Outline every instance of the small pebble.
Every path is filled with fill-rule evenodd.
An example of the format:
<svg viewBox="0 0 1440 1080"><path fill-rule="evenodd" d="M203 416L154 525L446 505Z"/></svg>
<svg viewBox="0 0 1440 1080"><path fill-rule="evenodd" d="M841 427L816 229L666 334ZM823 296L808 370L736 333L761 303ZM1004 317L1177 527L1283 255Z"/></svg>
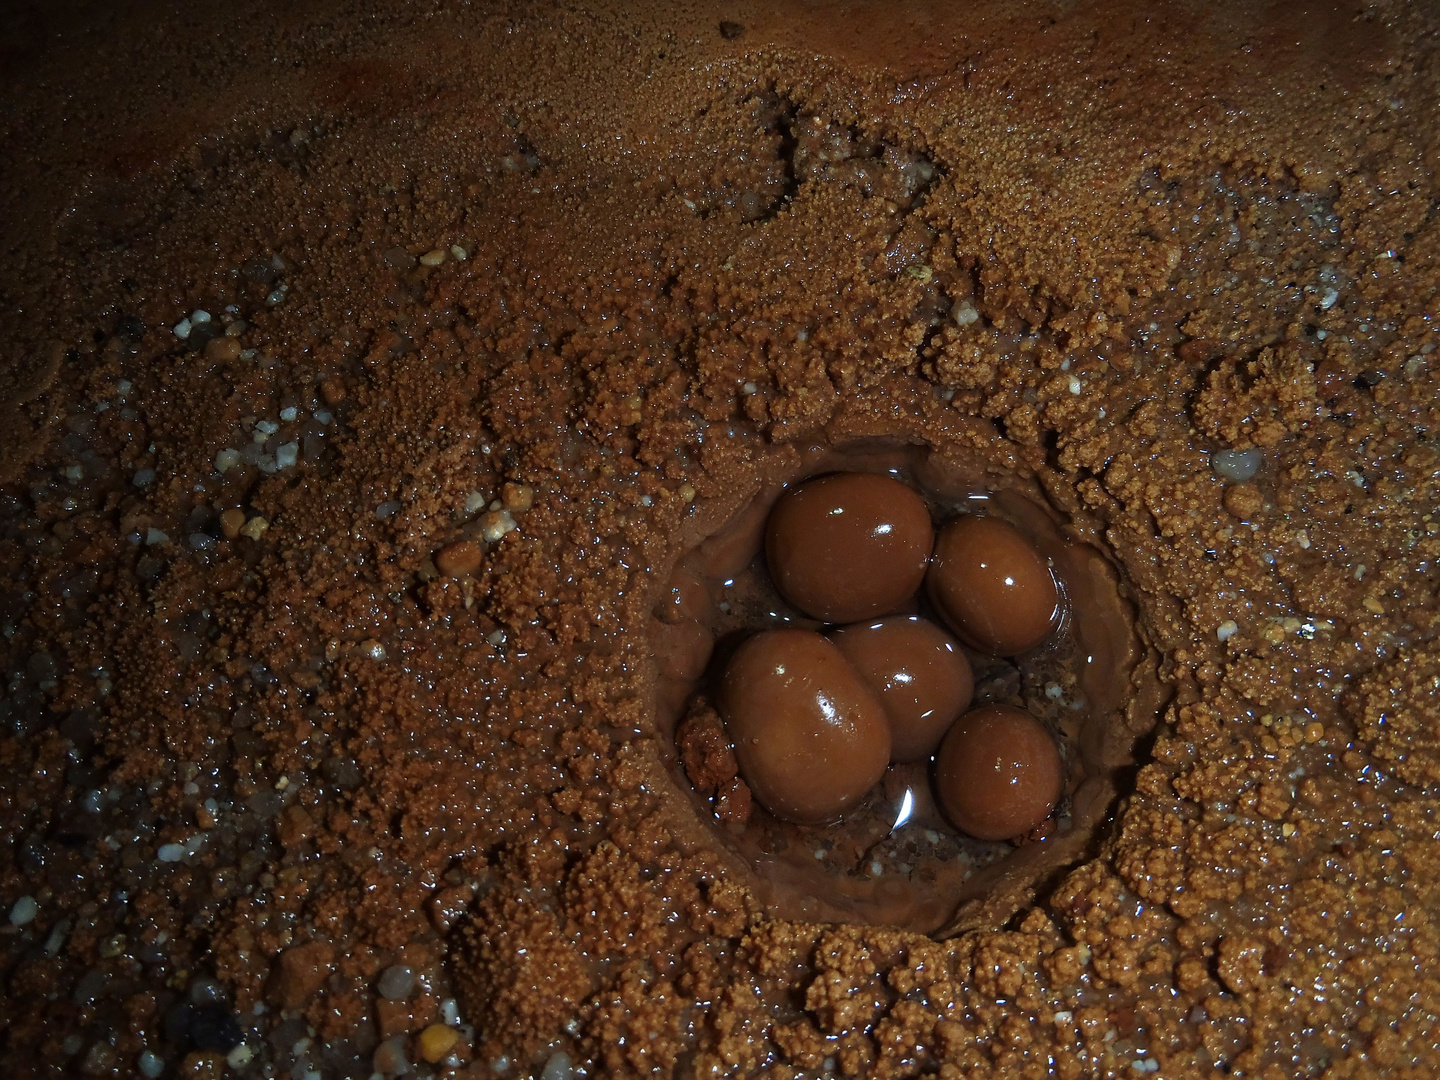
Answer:
<svg viewBox="0 0 1440 1080"><path fill-rule="evenodd" d="M241 464L243 459L239 451L227 447L218 452L215 458L214 465L216 471L223 474Z"/></svg>
<svg viewBox="0 0 1440 1080"><path fill-rule="evenodd" d="M1044 726L1029 713L1007 705L987 705L970 711L958 720L942 742L935 764L935 789L947 817L964 832L981 840L1004 840L1026 834L1047 820L1061 794L1063 767L1054 740Z"/></svg>
<svg viewBox="0 0 1440 1080"><path fill-rule="evenodd" d="M132 479L133 484L138 487L144 487L153 483L156 478L156 474L155 469L145 468L136 471Z"/></svg>
<svg viewBox="0 0 1440 1080"><path fill-rule="evenodd" d="M1061 616L1060 592L1046 562L1027 538L1011 525L996 518L969 515L951 522L940 531L927 577L929 596L950 627L972 648L995 655L1015 656L1038 646L1051 635Z"/></svg>
<svg viewBox="0 0 1440 1080"><path fill-rule="evenodd" d="M873 622L853 624L832 633L831 639L878 696L890 721L893 762L927 761L955 720L970 705L974 684L970 664L959 645L936 624L916 616L894 616Z"/></svg>
<svg viewBox="0 0 1440 1080"><path fill-rule="evenodd" d="M296 420L298 415L298 409L294 406L289 406L281 410L280 414L280 419L284 422L288 423Z"/></svg>
<svg viewBox="0 0 1440 1080"><path fill-rule="evenodd" d="M806 481L782 496L771 512L766 527L765 552L772 579L783 597L806 614L827 622L848 623L892 613L914 595L924 579L934 537L928 509L918 493L884 474L838 473Z"/></svg>
<svg viewBox="0 0 1440 1080"><path fill-rule="evenodd" d="M506 510L514 512L523 512L532 508L534 497L534 489L527 485L511 483L505 483L502 489L502 504Z"/></svg>
<svg viewBox="0 0 1440 1080"><path fill-rule="evenodd" d="M494 543L517 528L516 522L508 511L501 510L489 512L481 518L481 535L488 542Z"/></svg>
<svg viewBox="0 0 1440 1080"><path fill-rule="evenodd" d="M464 248L457 244L451 246L450 251L451 255L458 261L465 261L468 257Z"/></svg>
<svg viewBox="0 0 1440 1080"><path fill-rule="evenodd" d="M412 969L404 965L393 965L383 971L376 985L377 992L386 1000L399 1001L408 999L415 987L415 977Z"/></svg>
<svg viewBox="0 0 1440 1080"><path fill-rule="evenodd" d="M236 360L241 355L242 347L237 338L229 336L218 336L210 340L206 345L204 351L205 358L214 362L227 363Z"/></svg>
<svg viewBox="0 0 1440 1080"><path fill-rule="evenodd" d="M275 455L277 470L282 470L294 466L298 460L299 454L299 444L295 442L290 442L277 447Z"/></svg>
<svg viewBox="0 0 1440 1080"><path fill-rule="evenodd" d="M28 925L37 915L39 908L37 901L32 897L27 895L19 898L12 907L9 914L9 921L12 926L18 927Z"/></svg>
<svg viewBox="0 0 1440 1080"><path fill-rule="evenodd" d="M443 264L446 260L447 254L442 248L435 248L420 256L419 261L422 265L429 267L434 267Z"/></svg>
<svg viewBox="0 0 1440 1080"><path fill-rule="evenodd" d="M244 1042L235 1047L227 1054L226 1061L230 1068L240 1070L253 1059L254 1053Z"/></svg>
<svg viewBox="0 0 1440 1080"><path fill-rule="evenodd" d="M957 324L963 327L970 326L979 320L980 316L978 311L969 300L963 300L953 305L952 315Z"/></svg>
<svg viewBox="0 0 1440 1080"><path fill-rule="evenodd" d="M760 803L777 817L807 825L834 820L866 794L882 776L890 760L891 740L889 721L877 696L836 646L813 631L781 629L757 633L738 648L725 669L717 700L743 777Z"/></svg>
<svg viewBox="0 0 1440 1080"><path fill-rule="evenodd" d="M1217 638L1222 643L1228 640L1237 633L1239 628L1236 622L1232 620L1227 620L1218 626L1217 631Z"/></svg>
<svg viewBox="0 0 1440 1080"><path fill-rule="evenodd" d="M450 544L438 551L434 558L435 565L441 574L455 578L473 575L483 562L484 552L478 544L468 540L462 540Z"/></svg>
<svg viewBox="0 0 1440 1080"><path fill-rule="evenodd" d="M112 958L123 954L129 941L126 934L114 934L102 940L97 951L102 958Z"/></svg>
<svg viewBox="0 0 1440 1080"><path fill-rule="evenodd" d="M1245 483L1237 483L1226 487L1223 497L1223 503L1226 510L1241 521L1248 522L1255 520L1264 509L1265 501L1263 494L1255 486Z"/></svg>
<svg viewBox="0 0 1440 1080"><path fill-rule="evenodd" d="M209 312L202 309L197 309L191 313L190 318L191 323L195 325L202 325L211 322L211 316Z"/></svg>
<svg viewBox="0 0 1440 1080"><path fill-rule="evenodd" d="M1244 451L1228 450L1215 451L1211 456L1212 471L1224 479L1239 483L1247 482L1256 475L1263 461L1263 453L1256 448Z"/></svg>
<svg viewBox="0 0 1440 1080"><path fill-rule="evenodd" d="M185 857L186 849L184 845L177 843L169 843L160 846L157 852L157 859L163 863L173 863L181 861Z"/></svg>
<svg viewBox="0 0 1440 1080"><path fill-rule="evenodd" d="M568 1054L563 1051L557 1051L548 1058L542 1070L541 1080L573 1080L574 1072L573 1064Z"/></svg>
<svg viewBox="0 0 1440 1080"><path fill-rule="evenodd" d="M165 1061L148 1049L141 1052L136 1063L138 1071L149 1080L155 1080L162 1075L165 1067Z"/></svg>
<svg viewBox="0 0 1440 1080"><path fill-rule="evenodd" d="M168 542L170 538L167 534L158 529L152 527L147 530L145 540L146 546L154 546Z"/></svg>
<svg viewBox="0 0 1440 1080"><path fill-rule="evenodd" d="M239 531L242 536L258 541L269 528L269 521L261 516L255 516L246 521Z"/></svg>
<svg viewBox="0 0 1440 1080"><path fill-rule="evenodd" d="M410 1064L405 1053L405 1037L402 1035L393 1037L380 1044L375 1050L372 1060L373 1069L383 1076L396 1076L410 1071Z"/></svg>
<svg viewBox="0 0 1440 1080"><path fill-rule="evenodd" d="M183 318L173 327L173 331L176 337L181 340L187 340L193 328L191 321L187 318Z"/></svg>
<svg viewBox="0 0 1440 1080"><path fill-rule="evenodd" d="M460 1033L455 1029L446 1025L436 1023L428 1026L421 1032L418 1041L419 1054L429 1063L437 1063L444 1059L459 1041Z"/></svg>
<svg viewBox="0 0 1440 1080"><path fill-rule="evenodd" d="M488 500L486 496L479 492L472 492L467 495L466 500L464 505L464 509L467 514L475 514L485 506Z"/></svg>
<svg viewBox="0 0 1440 1080"><path fill-rule="evenodd" d="M245 514L243 510L236 508L230 508L219 514L219 520L223 534L226 538L232 540L238 537L245 522Z"/></svg>

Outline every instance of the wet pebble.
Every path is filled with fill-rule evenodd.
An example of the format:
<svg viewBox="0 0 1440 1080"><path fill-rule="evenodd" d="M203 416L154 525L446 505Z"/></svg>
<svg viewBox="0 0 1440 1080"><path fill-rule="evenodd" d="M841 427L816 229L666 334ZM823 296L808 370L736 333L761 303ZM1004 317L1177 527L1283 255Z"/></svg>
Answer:
<svg viewBox="0 0 1440 1080"><path fill-rule="evenodd" d="M410 1064L406 1056L406 1040L403 1035L393 1037L380 1044L374 1052L372 1064L375 1071L383 1076L396 1076L410 1071Z"/></svg>
<svg viewBox="0 0 1440 1080"><path fill-rule="evenodd" d="M1263 461L1263 452L1257 449L1215 451L1211 456L1211 465L1214 472L1224 480L1241 483L1251 480L1257 473Z"/></svg>
<svg viewBox="0 0 1440 1080"><path fill-rule="evenodd" d="M873 622L853 624L834 632L830 638L877 694L890 720L893 762L924 761L932 755L946 731L969 703L975 686L970 664L957 642L934 623L916 616L897 616Z"/></svg>
<svg viewBox="0 0 1440 1080"><path fill-rule="evenodd" d="M734 746L741 773L758 801L777 817L800 823L817 823L835 819L856 802L881 778L890 758L890 726L879 700L835 645L817 633L799 630L776 630L759 633L742 644L731 659L721 681L718 704Z"/></svg>
<svg viewBox="0 0 1440 1080"><path fill-rule="evenodd" d="M1056 743L1045 727L1028 712L1006 705L987 705L967 712L947 733L936 758L935 783L938 799L947 816L959 829L981 840L1004 840L1023 835L1043 823L1054 809L1061 793L1062 767Z"/></svg>
<svg viewBox="0 0 1440 1080"><path fill-rule="evenodd" d="M1231 484L1225 488L1223 503L1227 511L1241 521L1249 522L1258 518L1264 508L1265 502L1264 496L1256 486L1247 483Z"/></svg>
<svg viewBox="0 0 1440 1080"><path fill-rule="evenodd" d="M435 565L441 574L457 578L474 574L482 564L484 556L483 549L473 541L461 540L448 545L436 553L434 560Z"/></svg>
<svg viewBox="0 0 1440 1080"><path fill-rule="evenodd" d="M9 913L9 921L12 926L21 927L31 923L38 913L39 905L33 897L27 895L21 897L13 904Z"/></svg>
<svg viewBox="0 0 1440 1080"><path fill-rule="evenodd" d="M782 595L804 613L828 622L847 623L892 613L914 595L923 581L934 535L928 509L918 494L895 479L879 474L839 473L808 480L779 499L766 525L765 549L771 577Z"/></svg>
<svg viewBox="0 0 1440 1080"><path fill-rule="evenodd" d="M999 656L1014 656L1037 647L1052 633L1060 618L1060 593L1050 569L1033 545L1016 528L996 518L966 515L941 529L927 578L929 596L945 620L962 639L977 650Z"/></svg>
<svg viewBox="0 0 1440 1080"><path fill-rule="evenodd" d="M393 965L382 972L376 985L377 992L386 1000L401 1001L408 999L415 987L415 976L413 970L406 965Z"/></svg>

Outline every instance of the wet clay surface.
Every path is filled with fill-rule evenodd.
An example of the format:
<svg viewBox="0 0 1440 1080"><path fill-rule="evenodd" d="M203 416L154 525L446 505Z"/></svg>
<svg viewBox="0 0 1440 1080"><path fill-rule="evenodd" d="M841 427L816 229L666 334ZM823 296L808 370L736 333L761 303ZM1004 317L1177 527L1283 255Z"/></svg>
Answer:
<svg viewBox="0 0 1440 1080"><path fill-rule="evenodd" d="M1430 5L854 3L374 5L310 0L289 5L11 4L0 48L0 1017L0 1066L14 1076L681 1076L1432 1077L1440 1068L1437 619L1440 256L1437 25ZM911 853L885 854L878 878L853 876L869 843L806 872L729 825L755 821L720 739L691 746L705 791L686 784L673 730L734 631L712 611L764 599L742 583L781 485L826 469L827 454L870 472L898 466L937 505L980 495L1055 562L1074 620L1040 666L976 664L977 697L1023 705L1064 736L1069 831L1002 851L953 888L877 893ZM936 812L914 764L881 779L870 821L911 793L915 821Z"/></svg>

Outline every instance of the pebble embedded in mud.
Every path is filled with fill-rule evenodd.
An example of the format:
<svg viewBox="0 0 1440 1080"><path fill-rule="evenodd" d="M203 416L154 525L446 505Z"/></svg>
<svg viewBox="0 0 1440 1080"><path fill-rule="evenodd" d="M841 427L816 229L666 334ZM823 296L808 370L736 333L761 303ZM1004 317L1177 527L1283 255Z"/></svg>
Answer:
<svg viewBox="0 0 1440 1080"><path fill-rule="evenodd" d="M934 623L917 616L897 616L873 622L853 624L830 633L830 638L877 694L891 723L893 762L928 761L951 724L969 704L975 686L968 659L957 643Z"/></svg>
<svg viewBox="0 0 1440 1080"><path fill-rule="evenodd" d="M1014 656L1039 646L1053 633L1061 614L1061 596L1051 571L1032 544L1013 526L994 518L971 515L957 519L940 530L927 578L928 593L938 610L960 637L980 651L1002 656Z"/></svg>
<svg viewBox="0 0 1440 1080"><path fill-rule="evenodd" d="M742 775L758 801L779 818L800 823L817 823L835 819L867 793L882 777L890 757L890 727L881 703L836 647L818 633L798 630L774 630L756 634L735 650L718 687L718 705L733 744Z"/></svg>
<svg viewBox="0 0 1440 1080"><path fill-rule="evenodd" d="M1223 499L1224 508L1231 514L1243 522L1251 522L1257 520L1265 506L1265 497L1258 488L1248 483L1238 483L1226 487Z"/></svg>
<svg viewBox="0 0 1440 1080"><path fill-rule="evenodd" d="M484 552L480 545L471 540L460 540L446 546L435 554L434 563L439 572L449 577L462 577L474 574L483 563Z"/></svg>
<svg viewBox="0 0 1440 1080"><path fill-rule="evenodd" d="M845 623L892 613L915 593L923 580L933 541L933 529L925 502L911 489L893 478L877 474L841 473L809 480L781 498L771 513L766 533L766 552L770 572L780 593L800 610L826 622Z"/></svg>
<svg viewBox="0 0 1440 1080"><path fill-rule="evenodd" d="M935 783L940 804L952 822L969 835L988 840L1006 840L1028 833L1048 819L1060 796L1063 779L1062 763L1052 736L1033 716L1022 710L1001 704L976 708L960 718L943 740L935 764Z"/></svg>

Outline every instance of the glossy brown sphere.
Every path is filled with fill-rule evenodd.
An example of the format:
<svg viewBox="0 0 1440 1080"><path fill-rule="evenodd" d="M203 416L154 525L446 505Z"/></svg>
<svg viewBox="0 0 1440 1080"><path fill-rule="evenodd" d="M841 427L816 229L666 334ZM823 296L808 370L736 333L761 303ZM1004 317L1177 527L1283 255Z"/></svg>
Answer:
<svg viewBox="0 0 1440 1080"><path fill-rule="evenodd" d="M718 705L733 744L740 771L758 801L775 816L798 823L819 823L835 819L873 787L885 772L890 756L890 730L883 706L833 643L811 631L783 629L759 633L742 644L728 663L719 688Z"/></svg>
<svg viewBox="0 0 1440 1080"><path fill-rule="evenodd" d="M926 506L918 494L895 479L880 474L840 473L809 480L782 497L771 512L766 529L766 553L771 576L782 595L801 612L828 622L852 622L893 612L915 593L923 581L933 541L933 527Z"/></svg>
<svg viewBox="0 0 1440 1080"><path fill-rule="evenodd" d="M988 705L969 711L958 720L941 743L935 766L935 788L940 803L948 818L965 833L983 840L1003 840L1023 835L1043 823L1053 811L1062 789L1062 766L1056 743L1043 725L1026 711L1004 705Z"/></svg>
<svg viewBox="0 0 1440 1080"><path fill-rule="evenodd" d="M974 688L973 672L963 651L950 635L928 620L914 616L895 616L872 622L853 624L831 633L831 639L876 693L885 709L891 728L893 762L926 761L935 751L946 731L969 704Z"/></svg>
<svg viewBox="0 0 1440 1080"><path fill-rule="evenodd" d="M1015 656L1039 645L1053 632L1060 615L1060 593L1048 565L1031 543L1015 528L995 518L966 516L948 524L940 531L927 578L928 593L937 610L956 633L976 650L1000 656Z"/></svg>

